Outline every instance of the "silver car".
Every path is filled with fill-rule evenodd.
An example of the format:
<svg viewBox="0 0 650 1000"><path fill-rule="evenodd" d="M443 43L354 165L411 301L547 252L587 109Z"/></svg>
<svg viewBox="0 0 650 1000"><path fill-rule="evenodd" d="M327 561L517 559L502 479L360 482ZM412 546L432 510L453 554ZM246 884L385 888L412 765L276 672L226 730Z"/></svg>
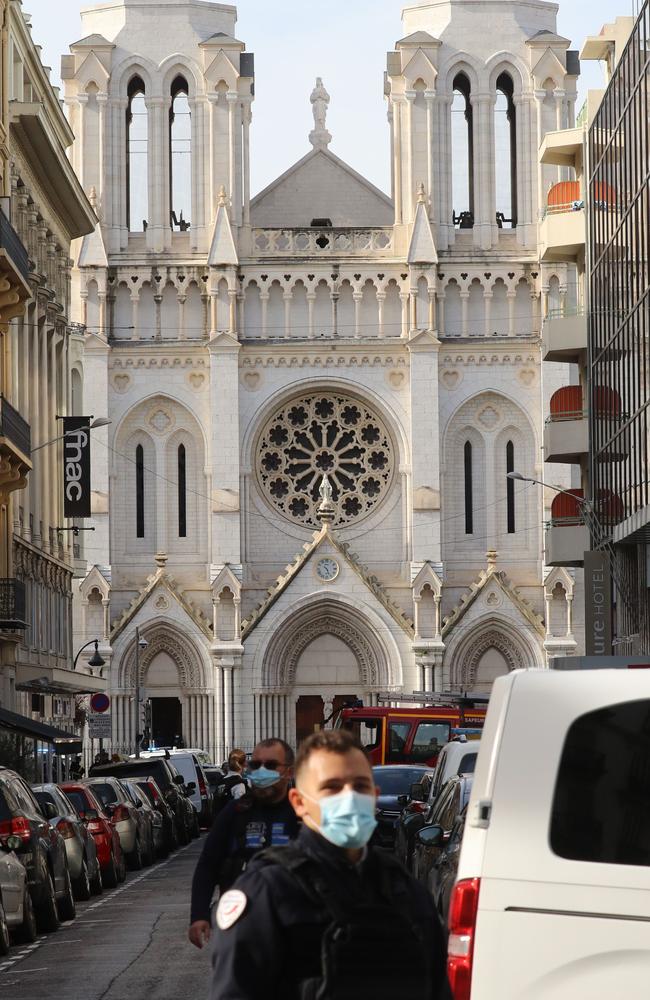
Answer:
<svg viewBox="0 0 650 1000"><path fill-rule="evenodd" d="M151 826L152 848L152 854L157 857L163 853L164 849L163 820L162 815L156 810L152 806L149 799L143 790L139 782L132 780L123 780L121 784L125 785L131 794L137 802L142 814L146 819L147 824Z"/></svg>
<svg viewBox="0 0 650 1000"><path fill-rule="evenodd" d="M63 837L71 880L75 899L84 901L89 899L92 894L100 894L103 889L102 876L94 839L65 794L56 784L31 785L34 794L49 822Z"/></svg>
<svg viewBox="0 0 650 1000"><path fill-rule="evenodd" d="M0 956L8 954L10 944L10 932L14 932L16 937L23 943L33 943L37 937L36 917L28 886L27 871L14 852L14 848L22 846L21 838L10 836L0 839Z"/></svg>

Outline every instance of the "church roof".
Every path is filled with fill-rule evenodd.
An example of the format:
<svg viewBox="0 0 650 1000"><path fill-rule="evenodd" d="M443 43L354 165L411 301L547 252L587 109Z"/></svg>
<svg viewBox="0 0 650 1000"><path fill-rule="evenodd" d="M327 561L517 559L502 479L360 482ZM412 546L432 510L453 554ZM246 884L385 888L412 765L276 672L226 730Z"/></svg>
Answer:
<svg viewBox="0 0 650 1000"><path fill-rule="evenodd" d="M242 624L242 641L254 630L293 581L299 574L317 550L325 543L331 544L372 593L378 601L404 631L412 638L414 633L414 624L390 597L378 578L370 574L367 568L362 565L355 553L351 553L349 544L340 542L329 525L325 524L322 529L314 533L312 541L305 544L302 551L297 554L293 562L286 567L285 573L278 577L275 584L269 589L267 597Z"/></svg>
<svg viewBox="0 0 650 1000"><path fill-rule="evenodd" d="M202 46L219 43L234 44L244 46L245 43L224 32L217 32L199 44Z"/></svg>
<svg viewBox="0 0 650 1000"><path fill-rule="evenodd" d="M554 32L545 29L537 32L528 40L529 44L533 42L551 44L570 44L570 40Z"/></svg>
<svg viewBox="0 0 650 1000"><path fill-rule="evenodd" d="M104 47L115 48L115 44L106 39L104 36L94 33L79 40L71 44L70 48L85 47Z"/></svg>
<svg viewBox="0 0 650 1000"><path fill-rule="evenodd" d="M441 45L441 41L425 31L417 31L397 41L395 46L424 46L429 47Z"/></svg>

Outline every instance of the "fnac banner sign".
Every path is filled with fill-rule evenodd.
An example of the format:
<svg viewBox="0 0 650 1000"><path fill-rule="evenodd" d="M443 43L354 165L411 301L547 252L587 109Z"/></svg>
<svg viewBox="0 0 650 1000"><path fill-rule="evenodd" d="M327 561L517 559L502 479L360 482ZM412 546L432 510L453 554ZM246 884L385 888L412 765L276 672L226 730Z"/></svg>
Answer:
<svg viewBox="0 0 650 1000"><path fill-rule="evenodd" d="M64 426L64 517L69 518L86 518L91 516L91 465L90 442L90 417L66 417L63 422Z"/></svg>

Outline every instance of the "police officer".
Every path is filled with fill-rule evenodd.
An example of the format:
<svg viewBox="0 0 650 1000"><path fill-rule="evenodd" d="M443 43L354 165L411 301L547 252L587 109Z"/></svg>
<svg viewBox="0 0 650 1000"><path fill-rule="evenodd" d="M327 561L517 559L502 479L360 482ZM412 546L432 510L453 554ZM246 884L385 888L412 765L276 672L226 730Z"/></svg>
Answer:
<svg viewBox="0 0 650 1000"><path fill-rule="evenodd" d="M218 815L206 840L193 877L189 940L200 949L207 943L211 934L210 910L212 897L217 884L222 894L232 885L254 855L266 847L283 846L298 835L299 821L287 798L287 793L293 772L294 754L292 748L281 739L272 738L260 742L253 752L249 767L250 792L227 805Z"/></svg>
<svg viewBox="0 0 650 1000"><path fill-rule="evenodd" d="M291 803L304 823L297 840L286 848L266 850L256 857L231 889L221 897L217 910L210 1000L396 1000L405 996L420 1000L449 1000L444 936L431 896L389 853L367 846L375 827L376 791L369 761L350 733L336 730L316 733L301 745L296 763L296 788L289 792Z"/></svg>

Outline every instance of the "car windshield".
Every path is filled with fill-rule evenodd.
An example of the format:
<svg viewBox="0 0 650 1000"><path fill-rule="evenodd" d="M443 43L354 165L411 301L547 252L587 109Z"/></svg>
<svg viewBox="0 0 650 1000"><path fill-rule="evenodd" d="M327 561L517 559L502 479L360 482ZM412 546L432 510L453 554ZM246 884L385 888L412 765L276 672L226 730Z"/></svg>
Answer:
<svg viewBox="0 0 650 1000"><path fill-rule="evenodd" d="M138 782L138 787L141 791L146 797L148 801L151 805L155 805L155 799L153 791L147 783L142 783Z"/></svg>
<svg viewBox="0 0 650 1000"><path fill-rule="evenodd" d="M92 786L95 793L101 801L103 805L111 805L119 802L117 793L114 787L108 783L97 783Z"/></svg>
<svg viewBox="0 0 650 1000"><path fill-rule="evenodd" d="M92 808L88 804L82 792L70 790L66 792L67 797L80 815L86 812L88 808Z"/></svg>
<svg viewBox="0 0 650 1000"><path fill-rule="evenodd" d="M211 788L215 788L223 782L223 776L221 772L217 770L206 770L205 773L207 781Z"/></svg>
<svg viewBox="0 0 650 1000"><path fill-rule="evenodd" d="M426 770L421 768L400 767L396 768L373 768L375 782L382 795L396 795L409 794L412 784L421 782Z"/></svg>

